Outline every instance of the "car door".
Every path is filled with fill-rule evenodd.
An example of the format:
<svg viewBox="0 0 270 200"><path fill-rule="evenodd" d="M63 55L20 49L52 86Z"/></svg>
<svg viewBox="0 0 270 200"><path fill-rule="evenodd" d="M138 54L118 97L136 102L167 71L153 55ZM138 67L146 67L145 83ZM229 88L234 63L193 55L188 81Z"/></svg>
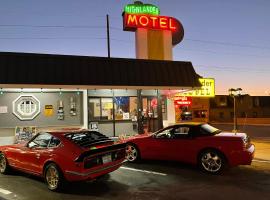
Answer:
<svg viewBox="0 0 270 200"><path fill-rule="evenodd" d="M191 162L194 158L194 156L196 153L197 140L195 136L194 138L194 134L197 130L197 126L187 125L177 125L179 126L175 126L174 130L172 131L172 135L170 145L170 151L172 160L180 161L185 162Z"/></svg>
<svg viewBox="0 0 270 200"><path fill-rule="evenodd" d="M48 146L52 137L49 133L39 133L34 139L29 142L27 146L28 150L25 154L23 159L24 161L24 169L29 172L32 173L40 175L42 173L42 169L44 160L47 160L50 156L50 151L48 150Z"/></svg>
<svg viewBox="0 0 270 200"><path fill-rule="evenodd" d="M144 151L144 158L146 159L165 160L170 160L172 159L171 152L171 146L170 148L171 140L171 136L172 130L175 128L172 126L170 127L168 127L156 133L150 138L147 141L147 146L145 150Z"/></svg>

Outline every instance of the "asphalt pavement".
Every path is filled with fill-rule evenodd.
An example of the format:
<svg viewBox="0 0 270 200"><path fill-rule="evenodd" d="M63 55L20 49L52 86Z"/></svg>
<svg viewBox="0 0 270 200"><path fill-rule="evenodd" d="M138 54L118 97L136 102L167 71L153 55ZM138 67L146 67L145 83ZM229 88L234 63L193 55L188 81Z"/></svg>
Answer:
<svg viewBox="0 0 270 200"><path fill-rule="evenodd" d="M255 199L266 200L270 200L270 162L263 162L257 161L253 162L251 166L243 166L232 168L227 170L221 175L211 175L201 172L195 167L188 165L174 162L148 161L144 161L138 164L125 164L123 167L112 173L102 180L70 184L66 190L61 193L57 193L49 191L42 179L31 176L21 173L16 173L12 175L0 175L0 198L7 200L80 200L86 199L97 200L127 200L143 200L147 199L162 200L195 200L193 199L207 200L211 199L222 200L234 199L243 200Z"/></svg>

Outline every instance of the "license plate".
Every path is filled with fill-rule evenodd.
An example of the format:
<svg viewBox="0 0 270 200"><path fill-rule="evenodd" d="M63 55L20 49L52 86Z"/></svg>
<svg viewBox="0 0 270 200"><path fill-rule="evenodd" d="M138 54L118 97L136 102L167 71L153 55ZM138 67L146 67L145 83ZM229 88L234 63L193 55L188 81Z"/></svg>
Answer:
<svg viewBox="0 0 270 200"><path fill-rule="evenodd" d="M112 158L111 154L109 154L102 156L103 165L104 164L111 162L112 162Z"/></svg>

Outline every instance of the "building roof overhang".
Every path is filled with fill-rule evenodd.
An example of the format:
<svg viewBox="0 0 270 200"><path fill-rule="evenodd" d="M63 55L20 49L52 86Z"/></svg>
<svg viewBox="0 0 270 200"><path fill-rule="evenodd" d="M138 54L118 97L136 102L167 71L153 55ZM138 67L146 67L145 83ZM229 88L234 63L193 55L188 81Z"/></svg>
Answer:
<svg viewBox="0 0 270 200"><path fill-rule="evenodd" d="M5 88L70 88L89 89L93 88L100 89L106 88L117 89L125 88L126 89L191 89L201 87L199 80L200 76L195 71L191 62L150 60L122 58L93 57L85 56L61 55L27 53L0 52L0 87Z"/></svg>

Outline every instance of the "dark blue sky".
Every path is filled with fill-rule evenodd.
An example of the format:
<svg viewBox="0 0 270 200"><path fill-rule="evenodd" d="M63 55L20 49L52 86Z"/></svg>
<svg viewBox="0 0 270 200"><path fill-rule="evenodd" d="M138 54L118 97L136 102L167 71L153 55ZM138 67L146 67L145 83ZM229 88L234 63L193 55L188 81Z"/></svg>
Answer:
<svg viewBox="0 0 270 200"><path fill-rule="evenodd" d="M270 65L270 23L270 1L266 0L161 0L149 0L144 2L155 4L161 8L161 15L173 16L181 21L185 30L184 41L174 48L174 60L192 61L196 71L203 77L215 77L217 94L226 94L229 87L241 87L246 92L253 95L265 95L270 94ZM111 49L113 57L135 57L134 33L122 31L122 22L121 13L125 4L134 2L130 0L55 0L0 0L0 51L48 53L57 54L68 54L98 56L107 56L106 41L106 14L110 14L111 28Z"/></svg>

